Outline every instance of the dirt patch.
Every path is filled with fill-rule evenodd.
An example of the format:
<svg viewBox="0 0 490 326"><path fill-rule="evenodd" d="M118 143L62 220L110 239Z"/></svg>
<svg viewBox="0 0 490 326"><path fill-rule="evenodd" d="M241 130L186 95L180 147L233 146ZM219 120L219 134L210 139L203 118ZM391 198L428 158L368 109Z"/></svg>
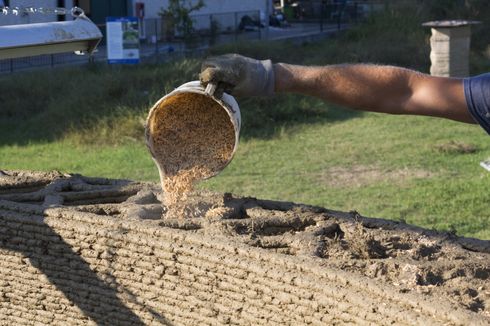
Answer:
<svg viewBox="0 0 490 326"><path fill-rule="evenodd" d="M178 217L161 219L167 212L159 200L161 191L157 185L65 175L51 180L50 184L38 191L0 193L0 263L2 270L0 285L0 320L18 324L30 324L34 321L45 324L184 324L221 325L347 324L488 325L490 321L490 241L458 237L453 234L428 230L393 221L364 217L355 212L338 212L319 207L207 192L189 192L188 202L200 216L183 219ZM107 203L106 197L128 198L121 203ZM6 171L12 185L17 177ZM76 199L84 204L65 206ZM23 189L20 180L16 189Z"/></svg>
<svg viewBox="0 0 490 326"><path fill-rule="evenodd" d="M162 171L163 177L161 181L166 195L164 202L170 212L174 212L176 216L185 216L185 212L191 213L186 205L187 193L191 191L196 182L214 175L221 171L231 158L235 143L235 134L233 125L226 111L214 100L209 96L193 93L181 93L167 98L151 111L147 128L150 140L149 145L151 153Z"/></svg>
<svg viewBox="0 0 490 326"><path fill-rule="evenodd" d="M350 167L333 167L321 173L315 177L320 182L329 186L342 188L347 187L359 187L369 185L380 182L391 182L400 183L414 179L420 179L433 177L435 174L429 171L418 169L411 169L407 168L391 170L373 166L355 165Z"/></svg>
<svg viewBox="0 0 490 326"><path fill-rule="evenodd" d="M479 149L476 145L468 143L466 143L458 141L450 141L450 142L439 144L434 146L434 148L438 151L443 153L456 154L470 154L479 151Z"/></svg>

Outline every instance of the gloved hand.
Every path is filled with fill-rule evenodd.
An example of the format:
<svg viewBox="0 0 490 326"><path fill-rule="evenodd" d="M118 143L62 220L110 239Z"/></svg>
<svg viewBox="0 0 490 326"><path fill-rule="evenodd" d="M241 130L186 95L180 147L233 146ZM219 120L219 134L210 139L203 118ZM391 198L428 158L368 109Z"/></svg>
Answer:
<svg viewBox="0 0 490 326"><path fill-rule="evenodd" d="M201 83L205 86L209 83L217 84L217 92L226 92L238 96L272 96L274 93L275 82L274 77L274 72L271 60L265 60L261 61L236 54L228 54L219 56L207 58L202 64L200 78Z"/></svg>

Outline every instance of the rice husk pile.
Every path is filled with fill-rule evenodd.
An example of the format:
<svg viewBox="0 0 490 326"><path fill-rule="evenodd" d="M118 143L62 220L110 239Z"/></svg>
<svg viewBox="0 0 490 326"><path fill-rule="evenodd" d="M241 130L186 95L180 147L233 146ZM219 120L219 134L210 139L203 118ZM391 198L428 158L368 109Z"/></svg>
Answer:
<svg viewBox="0 0 490 326"><path fill-rule="evenodd" d="M192 208L186 206L186 202L189 194L199 180L206 179L221 171L231 159L235 143L235 134L233 125L226 111L213 99L205 95L194 93L180 93L165 99L152 113L148 122L148 129L151 140L150 146L153 156L164 172L164 176L161 182L164 193L163 202L166 207L166 217L170 218L192 216Z"/></svg>

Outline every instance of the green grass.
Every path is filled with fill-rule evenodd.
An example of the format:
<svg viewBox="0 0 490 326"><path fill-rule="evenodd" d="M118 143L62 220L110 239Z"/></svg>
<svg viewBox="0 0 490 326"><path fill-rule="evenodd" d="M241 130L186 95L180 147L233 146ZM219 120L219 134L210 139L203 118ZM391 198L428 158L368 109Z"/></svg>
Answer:
<svg viewBox="0 0 490 326"><path fill-rule="evenodd" d="M394 219L438 229L455 230L460 234L490 239L490 217L487 197L490 174L477 165L481 159L490 156L490 147L485 134L476 127L428 118L383 116L370 114L363 117L341 122L327 123L300 127L291 135L287 133L270 140L251 140L242 145L237 156L228 169L219 177L208 182L207 186L220 191L229 191L260 197L309 203L342 210L357 210L364 215ZM468 154L441 151L438 145L446 144L453 140L458 140L480 150ZM369 167L368 171L381 172L381 177L366 180L367 172L356 173L358 166ZM335 182L335 174L330 172L341 167L346 175ZM409 177L397 178L397 171L412 173ZM383 174L390 175L388 171L396 172L387 179ZM415 171L424 172L419 178ZM360 185L355 181L361 179Z"/></svg>
<svg viewBox="0 0 490 326"><path fill-rule="evenodd" d="M490 174L478 166L479 161L490 156L490 146L485 135L478 127L431 118L390 116L375 114L366 114L348 120L314 123L310 124L302 123L289 128L283 128L274 135L266 138L253 137L243 140L233 161L219 176L204 183L203 187L219 191L279 200L289 200L323 206L333 209L358 211L364 215L401 220L426 227L447 230L455 230L459 234L490 239L490 215L488 209L488 185L490 181ZM142 141L127 141L118 145L101 145L79 144L66 139L54 142L34 143L22 145L5 145L0 148L0 166L9 169L58 170L80 173L87 175L157 181L158 174ZM477 150L473 153L462 153L457 150L446 151L439 149L455 140ZM364 180L366 172L349 174L350 168L362 166L381 173L381 177ZM329 172L336 168L342 168L348 176L332 183L328 180L336 177ZM423 171L422 176L412 175L396 179L396 171ZM395 176L385 177L391 172L395 172ZM360 185L356 183L356 179L361 179Z"/></svg>
<svg viewBox="0 0 490 326"><path fill-rule="evenodd" d="M1 159L0 160L2 168L9 169L52 170L59 170L65 172L78 173L90 176L95 176L119 178L123 178L137 180L156 180L158 175L145 147L141 143L127 144L115 146L104 146L76 145L70 142L62 141L57 142L32 144L19 146L17 145L3 146L0 150Z"/></svg>
<svg viewBox="0 0 490 326"><path fill-rule="evenodd" d="M267 99L238 99L243 117L241 140L237 154L231 163L220 175L205 182L200 186L218 191L271 199L296 201L341 210L357 210L363 215L401 220L421 226L456 232L461 235L490 239L490 214L488 196L490 174L479 166L480 161L490 157L490 144L484 131L477 126L431 118L383 115L345 110L308 97L288 95ZM58 170L94 176L158 181L158 173L144 144L143 125L149 107L159 98L182 83L198 78L200 59L188 59L160 65L142 65L135 67L114 67L98 66L40 71L0 77L0 169ZM373 62L399 65L425 71L429 68L427 34L418 24L425 16L391 10L385 12L339 38L313 44L259 43L235 44L212 49L214 54L232 51L261 58L271 58L292 63L321 64L344 62ZM472 73L489 70L489 64L480 53L472 53Z"/></svg>

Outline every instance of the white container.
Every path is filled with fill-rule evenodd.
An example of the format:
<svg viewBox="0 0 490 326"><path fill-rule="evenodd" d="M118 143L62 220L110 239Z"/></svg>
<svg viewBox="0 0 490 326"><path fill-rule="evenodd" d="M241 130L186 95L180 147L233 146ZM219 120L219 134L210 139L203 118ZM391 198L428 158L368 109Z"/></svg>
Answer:
<svg viewBox="0 0 490 326"><path fill-rule="evenodd" d="M159 163L156 159L152 149L155 147L149 131L149 123L155 111L165 99L181 93L195 93L204 95L209 97L219 104L227 113L233 125L235 133L235 142L232 154L229 159L223 167L226 167L231 161L237 149L239 140L239 136L241 125L241 114L237 101L230 95L224 92L221 100L207 93L204 87L200 83L199 81L191 81L180 86L156 102L150 110L147 119L145 126L145 133L146 143L150 151L153 160L157 166L161 180L163 180L165 173ZM214 175L210 176L211 177L218 174L221 171L217 171Z"/></svg>

